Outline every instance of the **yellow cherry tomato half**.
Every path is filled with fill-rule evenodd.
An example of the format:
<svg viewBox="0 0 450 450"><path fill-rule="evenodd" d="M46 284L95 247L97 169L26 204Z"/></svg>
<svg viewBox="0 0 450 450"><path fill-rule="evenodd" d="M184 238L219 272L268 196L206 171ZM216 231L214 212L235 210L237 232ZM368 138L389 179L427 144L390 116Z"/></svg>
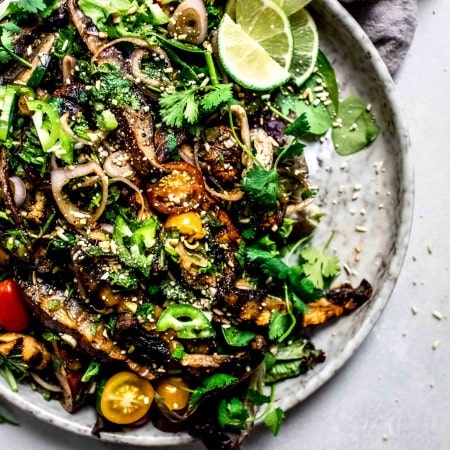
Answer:
<svg viewBox="0 0 450 450"><path fill-rule="evenodd" d="M192 239L201 239L206 235L206 231L203 227L202 221L197 213L191 211L186 213L176 214L169 216L165 224L166 229L176 228L182 234Z"/></svg>
<svg viewBox="0 0 450 450"><path fill-rule="evenodd" d="M187 406L189 399L189 386L182 378L178 377L170 377L162 379L156 386L155 390L162 398L169 409L175 411L183 409Z"/></svg>
<svg viewBox="0 0 450 450"><path fill-rule="evenodd" d="M115 374L107 381L102 392L100 402L100 409L103 416L111 422L124 425L133 423L140 419L146 415L152 403L154 396L154 390L150 382L131 372L123 371Z"/></svg>

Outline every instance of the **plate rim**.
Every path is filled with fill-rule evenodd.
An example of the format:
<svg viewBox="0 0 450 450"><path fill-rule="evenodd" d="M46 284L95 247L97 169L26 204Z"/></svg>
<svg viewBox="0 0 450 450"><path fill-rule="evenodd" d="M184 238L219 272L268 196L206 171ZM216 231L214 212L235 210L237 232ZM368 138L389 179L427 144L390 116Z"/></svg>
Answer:
<svg viewBox="0 0 450 450"><path fill-rule="evenodd" d="M371 311L364 320L356 333L344 346L339 358L331 360L328 364L320 373L320 377L313 377L295 395L279 399L278 403L284 409L289 409L297 405L307 398L325 384L346 364L368 336L383 312L393 292L401 272L408 248L412 228L414 207L414 171L411 154L411 143L408 128L404 119L404 114L399 101L394 81L378 51L368 36L358 23L338 0L314 0L308 5L316 14L322 10L326 10L336 16L349 34L357 41L361 49L367 54L370 65L378 80L382 84L391 109L395 132L401 153L401 174L399 178L403 180L412 180L408 190L403 190L401 198L401 210L395 243L403 242L401 246L396 246L397 251L391 256L385 275L385 279L375 297L371 302Z"/></svg>

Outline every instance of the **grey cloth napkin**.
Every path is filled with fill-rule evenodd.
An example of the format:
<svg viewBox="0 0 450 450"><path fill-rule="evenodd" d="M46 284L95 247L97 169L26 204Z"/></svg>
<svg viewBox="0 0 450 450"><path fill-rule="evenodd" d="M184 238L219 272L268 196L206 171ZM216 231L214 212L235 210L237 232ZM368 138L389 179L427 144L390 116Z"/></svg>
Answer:
<svg viewBox="0 0 450 450"><path fill-rule="evenodd" d="M346 8L360 24L374 44L385 62L391 74L395 73L405 56L412 41L417 23L417 9L416 0L340 0Z"/></svg>

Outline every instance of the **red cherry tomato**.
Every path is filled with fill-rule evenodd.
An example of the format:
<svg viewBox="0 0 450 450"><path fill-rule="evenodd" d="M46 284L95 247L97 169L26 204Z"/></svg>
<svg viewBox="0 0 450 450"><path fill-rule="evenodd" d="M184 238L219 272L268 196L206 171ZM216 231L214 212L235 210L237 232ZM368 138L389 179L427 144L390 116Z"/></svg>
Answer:
<svg viewBox="0 0 450 450"><path fill-rule="evenodd" d="M8 279L0 282L0 327L1 327L10 332L19 332L25 330L29 325L31 318L30 314L25 304L22 291L16 282L12 279Z"/></svg>
<svg viewBox="0 0 450 450"><path fill-rule="evenodd" d="M155 209L164 214L178 214L187 212L198 207L202 200L205 191L203 177L200 171L194 166L185 162L171 162L164 165L164 168L170 172L163 176L155 183L148 185L147 190L148 197L151 204Z"/></svg>

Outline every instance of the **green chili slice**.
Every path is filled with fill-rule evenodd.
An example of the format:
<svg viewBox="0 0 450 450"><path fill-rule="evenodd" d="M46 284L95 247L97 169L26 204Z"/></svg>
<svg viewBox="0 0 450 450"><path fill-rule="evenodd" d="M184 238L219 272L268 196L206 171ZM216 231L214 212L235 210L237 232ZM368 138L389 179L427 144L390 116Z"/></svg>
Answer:
<svg viewBox="0 0 450 450"><path fill-rule="evenodd" d="M215 336L215 332L209 320L203 312L194 306L187 304L175 304L170 306L163 312L158 320L156 327L156 331L164 331L170 329L175 330L179 339L185 339L208 338Z"/></svg>

